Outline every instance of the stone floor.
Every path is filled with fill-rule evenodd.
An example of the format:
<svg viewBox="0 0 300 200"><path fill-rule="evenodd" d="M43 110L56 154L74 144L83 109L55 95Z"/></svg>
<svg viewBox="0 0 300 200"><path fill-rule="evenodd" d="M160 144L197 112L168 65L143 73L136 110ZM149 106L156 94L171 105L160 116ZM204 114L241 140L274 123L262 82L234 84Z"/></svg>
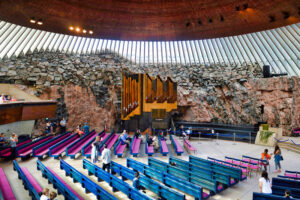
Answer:
<svg viewBox="0 0 300 200"><path fill-rule="evenodd" d="M238 142L219 140L203 140L193 139L191 141L193 146L195 146L198 150L195 155L204 158L208 156L220 159L224 159L224 156L229 156L237 158L241 158L244 155L259 157L261 152L267 147L250 144ZM258 191L258 180L260 176L259 174L252 173L252 176L236 185L225 190L219 194L213 196L209 199L222 200L251 200L253 191ZM0 163L0 167L4 168L6 174L16 196L17 200L28 200L32 199L28 196L28 191L24 190L22 183L17 177L17 173L13 171L12 162L2 161ZM79 183L73 183L71 177L65 177L64 171L59 169L59 161L52 158L45 158L42 163L51 168L61 177L74 189L86 199L96 199L93 193L85 194ZM282 153L284 160L282 163L283 170L295 170L300 171L300 155L293 152L282 149ZM42 187L47 187L51 190L54 190L51 184L48 184L47 179L41 177L41 172L36 169L36 158L32 158L25 161L19 161L20 166L29 168L28 169L37 180ZM64 157L65 160L85 175L87 175L87 171L82 168L82 156L74 160ZM113 193L111 188L106 182L100 182L98 184L106 190L114 195L119 199L129 199L121 192ZM144 144L141 145L141 153L137 160L142 162L147 163L147 157L144 152ZM126 164L126 158L117 158L113 157L114 161L124 165ZM270 177L277 176L274 172L274 163L271 159ZM164 157L157 153L152 157L162 160L167 161L168 157ZM168 145L170 153L168 154L171 156L176 156L170 142ZM184 152L183 156L179 156L180 159L188 160L188 153ZM147 195L157 198L155 194L147 190ZM98 180L93 176L88 177L96 182ZM123 157L130 157L128 150ZM187 199L194 199L190 196L186 195ZM274 148L268 148L271 153ZM60 194L59 199L60 200L64 199ZM126 182L132 184L131 180ZM103 166L100 162L98 166Z"/></svg>

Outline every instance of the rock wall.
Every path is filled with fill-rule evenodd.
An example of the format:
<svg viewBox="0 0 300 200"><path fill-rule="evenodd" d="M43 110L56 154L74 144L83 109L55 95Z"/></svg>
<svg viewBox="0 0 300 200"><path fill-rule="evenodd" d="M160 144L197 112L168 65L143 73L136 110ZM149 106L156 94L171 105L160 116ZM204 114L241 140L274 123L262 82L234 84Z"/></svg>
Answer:
<svg viewBox="0 0 300 200"><path fill-rule="evenodd" d="M25 56L0 61L0 82L16 84L25 91L33 94L43 99L51 99L59 101L56 116L57 120L65 116L68 120L68 127L72 130L80 123L89 122L92 127L101 130L104 125L115 129L120 123L120 93L122 68L137 73L148 73L152 75L159 75L163 78L169 76L178 83L178 100L179 110L182 114L181 119L192 121L207 122L211 121L215 122L237 124L254 124L262 120L266 121L273 126L279 126L283 127L285 135L289 134L292 127L300 127L300 82L299 77L282 77L265 79L261 78L261 69L257 64L230 65L232 66L221 65L151 65L145 66L132 63L111 53L102 53L98 55L70 55L54 52L47 52L39 53L35 52ZM259 106L265 104L265 114L261 116ZM42 127L42 120L36 126Z"/></svg>

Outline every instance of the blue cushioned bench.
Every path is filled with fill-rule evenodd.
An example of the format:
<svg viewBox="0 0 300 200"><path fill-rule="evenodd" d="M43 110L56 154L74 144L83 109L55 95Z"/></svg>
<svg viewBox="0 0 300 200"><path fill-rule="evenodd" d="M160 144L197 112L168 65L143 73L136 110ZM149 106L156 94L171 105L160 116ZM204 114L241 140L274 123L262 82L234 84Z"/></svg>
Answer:
<svg viewBox="0 0 300 200"><path fill-rule="evenodd" d="M210 176L218 182L219 182L227 186L232 186L239 182L234 180L235 179L231 179L230 175L229 175L225 173L216 172L211 169L207 169L207 168L195 165L187 161L182 160L174 157L169 157L169 164L174 163L176 164L176 167L183 169L188 170L195 173L202 173L206 174Z"/></svg>
<svg viewBox="0 0 300 200"><path fill-rule="evenodd" d="M29 191L29 195L31 196L33 200L40 200L40 197L39 192L41 192L42 188L37 184L35 180L32 179L32 175L31 177L26 176L28 175L28 171L26 172L24 172L23 168L22 170L16 161L14 159L13 164L13 168L18 174L18 178L22 180L23 184L25 189ZM31 179L33 180L30 180Z"/></svg>
<svg viewBox="0 0 300 200"><path fill-rule="evenodd" d="M63 153L64 152L66 151L66 148L78 140L81 137L77 134L72 134L72 135L60 142L56 144L51 147L50 146L49 152L49 156L51 157L55 157L53 158L58 159Z"/></svg>
<svg viewBox="0 0 300 200"><path fill-rule="evenodd" d="M148 137L148 133L146 133L146 138L145 142L146 140L145 148L145 152L148 156L152 156L154 153L154 146L152 145L148 145L148 141L147 143Z"/></svg>
<svg viewBox="0 0 300 200"><path fill-rule="evenodd" d="M139 138L135 135L137 134L135 134L132 141L131 140L130 149L130 154L134 156L132 157L137 157L137 156L139 152L141 142L141 138Z"/></svg>
<svg viewBox="0 0 300 200"><path fill-rule="evenodd" d="M101 168L85 159L83 159L83 168L88 170L89 175L95 175L98 179L98 181L104 181L108 183L112 187L114 192L119 191L123 192L125 194L130 198L137 200L151 200L152 198L141 192L135 188L134 188L127 183L111 174L105 171Z"/></svg>
<svg viewBox="0 0 300 200"><path fill-rule="evenodd" d="M114 155L116 155L120 158L122 157L125 151L127 144L122 144L121 142L121 138L119 138L115 144L114 147Z"/></svg>
<svg viewBox="0 0 300 200"><path fill-rule="evenodd" d="M36 158L41 159L49 153L49 148L58 143L62 141L72 134L69 132L55 137L50 140L39 145L33 148L32 153L33 157L38 157Z"/></svg>
<svg viewBox="0 0 300 200"><path fill-rule="evenodd" d="M169 136L172 144L173 144L173 146L177 155L179 156L184 152L183 149L179 143L179 141L177 139L173 138L174 137L170 134Z"/></svg>
<svg viewBox="0 0 300 200"><path fill-rule="evenodd" d="M282 196L273 195L269 194L266 194L254 192L253 195L253 196L252 200L286 200L286 198Z"/></svg>
<svg viewBox="0 0 300 200"><path fill-rule="evenodd" d="M88 143L83 146L81 152L82 150L82 155L88 158L91 158L92 144L95 141L96 137L93 138L93 139L88 142ZM101 138L104 137L105 133L106 134L105 130L101 132L97 135Z"/></svg>
<svg viewBox="0 0 300 200"><path fill-rule="evenodd" d="M81 173L74 168L63 160L60 160L60 168L65 171L67 177L68 176L69 176L73 178L73 182L79 182L86 192L90 192L94 194L96 196L97 200L117 200L117 198L112 195L105 190L96 183L91 180Z"/></svg>
<svg viewBox="0 0 300 200"><path fill-rule="evenodd" d="M207 180L204 173L203 176L199 176L199 175L189 171L178 168L179 167L169 165L169 164L156 159L150 158L148 158L148 165L153 168L159 170L163 171L170 174L198 185L209 190L214 193L218 193L224 190L224 188L222 185L218 185L217 181L215 180Z"/></svg>
<svg viewBox="0 0 300 200"><path fill-rule="evenodd" d="M38 160L37 163L37 169L41 171L43 177L48 179L53 185L53 187L57 189L59 194L64 194L62 195L66 198L64 199L80 200L84 200L84 199L64 181L52 170L44 165L41 161Z"/></svg>
<svg viewBox="0 0 300 200"><path fill-rule="evenodd" d="M226 173L235 179L241 181L246 179L248 177L242 175L242 170L221 164L214 162L201 158L190 155L189 158L189 162L193 164L205 167L208 169L212 169L213 171L222 173Z"/></svg>
<svg viewBox="0 0 300 200"><path fill-rule="evenodd" d="M300 198L300 181L296 180L292 180L280 178L272 178L272 194L277 195L283 196L285 192L285 190L290 190L291 194L292 197L296 198Z"/></svg>
<svg viewBox="0 0 300 200"><path fill-rule="evenodd" d="M78 140L70 145L66 148L66 156L68 156L73 159L75 159L76 154L80 153L83 147L92 140L98 135L95 131L96 130L94 130L87 134L86 134L83 136Z"/></svg>
<svg viewBox="0 0 300 200"><path fill-rule="evenodd" d="M151 168L151 167L143 163L137 161L130 158L127 158L127 167L129 167L133 169L142 173L148 177L158 180L168 186L171 187L175 188L195 197L195 200L207 199L210 195L204 192L203 191L202 187L199 186L177 177L169 174L165 172ZM125 167L121 165L113 163L111 168L116 168L117 173L121 175L123 173L128 174L128 168Z"/></svg>
<svg viewBox="0 0 300 200"><path fill-rule="evenodd" d="M162 139L162 136L161 138L159 134L158 138L160 149L161 154L164 156L166 156L169 152L168 146L167 145L166 140Z"/></svg>
<svg viewBox="0 0 300 200"><path fill-rule="evenodd" d="M6 175L3 169L1 167L0 170L0 190L1 192L0 199L9 200L16 200L16 199L13 192Z"/></svg>

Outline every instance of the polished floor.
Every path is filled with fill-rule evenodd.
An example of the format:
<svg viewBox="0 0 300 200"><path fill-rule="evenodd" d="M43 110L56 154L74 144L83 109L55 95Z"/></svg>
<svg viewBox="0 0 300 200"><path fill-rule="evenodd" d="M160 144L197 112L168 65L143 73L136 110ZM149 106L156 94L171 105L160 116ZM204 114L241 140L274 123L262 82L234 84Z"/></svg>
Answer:
<svg viewBox="0 0 300 200"><path fill-rule="evenodd" d="M203 158L212 157L220 159L224 159L224 156L229 156L237 158L241 158L244 155L259 157L262 151L267 147L271 153L273 148L238 142L218 140L200 140L195 138L191 140L192 145L196 147L197 151L195 155ZM218 194L211 197L210 199L221 200L251 200L253 191L258 191L258 180L260 175L252 172L252 176L234 186L229 188ZM13 171L12 162L4 161L0 161L0 167L4 168L6 174L17 199L20 200L30 200L28 193L24 188L15 171ZM86 194L79 183L74 183L70 177L66 177L64 171L59 168L59 161L48 157L42 161L46 166L51 168L85 199L96 199L92 193ZM47 187L51 190L55 190L50 183L49 185L47 179L41 177L41 172L36 169L36 158L31 158L25 161L18 160L21 167L27 167L28 169L40 184L43 187ZM300 171L300 154L295 153L284 149L282 149L282 153L284 160L282 163L283 170L295 170ZM82 157L80 156L74 160L66 157L62 158L84 174L88 176L87 170L84 170L82 166ZM111 188L106 182L98 182L99 185L119 199L129 199L121 192L117 192L113 193ZM131 157L127 150L123 158L119 158L113 157L113 160L125 166L126 162L126 157ZM142 144L140 157L134 158L142 162L147 163L147 157L144 152L144 144ZM271 159L270 177L276 176L274 166L274 161ZM159 153L155 153L153 157L167 162L168 157L164 157ZM173 148L168 139L169 156L176 156ZM183 155L177 157L186 160L188 160L189 153L185 151ZM155 194L147 190L147 195L157 198ZM97 179L93 176L88 177L97 183ZM195 199L190 196L186 194L186 199ZM65 199L60 194L58 200ZM126 182L132 184L131 180ZM97 165L102 166L101 162Z"/></svg>

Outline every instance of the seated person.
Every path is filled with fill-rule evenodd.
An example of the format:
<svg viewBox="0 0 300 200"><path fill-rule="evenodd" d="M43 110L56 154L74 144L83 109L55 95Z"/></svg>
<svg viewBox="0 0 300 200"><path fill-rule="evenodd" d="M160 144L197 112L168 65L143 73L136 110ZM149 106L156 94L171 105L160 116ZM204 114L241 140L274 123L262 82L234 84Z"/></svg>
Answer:
<svg viewBox="0 0 300 200"><path fill-rule="evenodd" d="M158 141L157 142L155 135L154 137L150 136L148 136L147 143L149 146L152 145L153 145L156 150L159 148Z"/></svg>
<svg viewBox="0 0 300 200"><path fill-rule="evenodd" d="M0 140L0 150L3 149L7 148L8 146L7 147L8 142L5 137L5 134L3 133L1 133Z"/></svg>
<svg viewBox="0 0 300 200"><path fill-rule="evenodd" d="M140 129L137 129L136 133L136 137L139 138L141 136Z"/></svg>
<svg viewBox="0 0 300 200"><path fill-rule="evenodd" d="M122 145L127 144L127 146L129 146L131 141L131 140L130 136L129 138L126 132L126 131L125 129L121 135L120 140Z"/></svg>
<svg viewBox="0 0 300 200"><path fill-rule="evenodd" d="M260 158L264 161L263 164L265 171L267 171L267 166L269 165L269 161L271 158L270 154L268 154L268 149L265 149L263 153L261 155L262 157Z"/></svg>
<svg viewBox="0 0 300 200"><path fill-rule="evenodd" d="M85 126L84 124L83 129L85 134L89 133L89 130L90 128L87 122L85 122Z"/></svg>
<svg viewBox="0 0 300 200"><path fill-rule="evenodd" d="M134 175L135 177L133 180L133 187L139 190L143 190L144 194L146 192L144 190L146 189L144 187L140 185L139 178L139 172L136 171Z"/></svg>
<svg viewBox="0 0 300 200"><path fill-rule="evenodd" d="M291 196L291 192L289 190L285 190L285 196L283 196L287 199L295 199Z"/></svg>
<svg viewBox="0 0 300 200"><path fill-rule="evenodd" d="M76 130L76 133L81 137L83 134L84 136L84 133L81 127L81 125L79 125Z"/></svg>
<svg viewBox="0 0 300 200"><path fill-rule="evenodd" d="M162 130L159 134L161 139L162 140L166 140L166 137L165 139L164 134Z"/></svg>

